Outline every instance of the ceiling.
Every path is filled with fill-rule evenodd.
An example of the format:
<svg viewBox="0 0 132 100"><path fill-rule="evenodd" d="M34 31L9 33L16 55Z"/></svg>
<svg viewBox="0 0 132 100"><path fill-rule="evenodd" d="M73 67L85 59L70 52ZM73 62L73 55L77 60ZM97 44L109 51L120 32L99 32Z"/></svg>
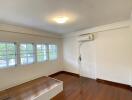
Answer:
<svg viewBox="0 0 132 100"><path fill-rule="evenodd" d="M52 33L65 34L85 29L101 25L109 24L114 22L121 21L129 19L131 11L132 11L132 0L0 0L0 22L5 23L19 25L37 29L47 31ZM55 16L60 16L63 15L70 17L69 23L61 24L52 23L51 18Z"/></svg>

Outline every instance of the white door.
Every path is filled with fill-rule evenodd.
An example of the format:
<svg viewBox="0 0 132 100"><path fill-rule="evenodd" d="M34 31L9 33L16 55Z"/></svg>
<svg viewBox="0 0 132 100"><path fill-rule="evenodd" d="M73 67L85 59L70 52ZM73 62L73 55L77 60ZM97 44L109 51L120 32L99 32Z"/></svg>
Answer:
<svg viewBox="0 0 132 100"><path fill-rule="evenodd" d="M91 42L86 42L81 45L80 48L81 59L80 66L80 76L91 78L95 79L96 77L96 63L95 59L96 61L95 56L96 56L95 53L95 46L93 41L89 41Z"/></svg>

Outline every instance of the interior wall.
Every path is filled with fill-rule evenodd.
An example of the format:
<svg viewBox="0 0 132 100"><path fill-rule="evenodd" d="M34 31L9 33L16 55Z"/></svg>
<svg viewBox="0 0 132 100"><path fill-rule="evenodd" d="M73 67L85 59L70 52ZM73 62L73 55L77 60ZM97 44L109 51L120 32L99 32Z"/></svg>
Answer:
<svg viewBox="0 0 132 100"><path fill-rule="evenodd" d="M131 46L132 41L131 36L132 38L132 34L129 29L130 28L120 28L122 29L108 30L110 31L99 32L98 31L97 36L95 40L96 42L96 55L97 63L96 61L97 69L97 77L102 79L109 80L116 82L127 84L131 83L130 82L130 75L132 68L132 61L131 63L132 57L132 44Z"/></svg>
<svg viewBox="0 0 132 100"><path fill-rule="evenodd" d="M54 61L47 61L43 63L37 63L26 65L19 65L15 67L3 69L0 69L0 90L3 90L8 88L25 82L42 76L46 75L46 76L57 72L62 70L62 39L60 38L45 37L41 36L34 35L30 35L18 33L6 32L0 31L0 41L14 42L23 43L29 42L30 43L53 43L58 45L58 59Z"/></svg>
<svg viewBox="0 0 132 100"><path fill-rule="evenodd" d="M132 38L132 32L129 27L121 27L123 28L119 28L110 30L106 30L98 32L94 32L95 36L95 40L93 41L96 49L96 74L97 72L96 78L98 78L120 83L127 84L132 84L131 82L132 78L132 41L131 36ZM78 60L78 45L77 36L73 36L71 37L66 37L65 36L63 45L64 49L64 67L66 71L69 71L74 73L78 73L78 67L79 69Z"/></svg>
<svg viewBox="0 0 132 100"><path fill-rule="evenodd" d="M79 73L79 69L78 60L79 52L78 54L79 50L78 52L79 48L78 50L79 44L78 46L77 38L75 37L67 37L63 39L63 59L64 69L63 70L74 73Z"/></svg>

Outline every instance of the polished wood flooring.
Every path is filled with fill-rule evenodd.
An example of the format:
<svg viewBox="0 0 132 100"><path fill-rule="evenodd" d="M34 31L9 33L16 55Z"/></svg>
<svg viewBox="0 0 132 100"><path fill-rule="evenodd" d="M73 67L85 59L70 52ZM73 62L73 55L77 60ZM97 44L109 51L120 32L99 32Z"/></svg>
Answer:
<svg viewBox="0 0 132 100"><path fill-rule="evenodd" d="M38 78L36 79L22 84L8 89L3 91L0 91L0 100L35 100L33 99L46 91L52 89L50 88L56 87L56 85L60 84L60 81L53 79L52 78L43 76L43 77Z"/></svg>
<svg viewBox="0 0 132 100"><path fill-rule="evenodd" d="M74 76L66 74L57 74L59 75L55 75L54 78L58 79L64 82L64 91L62 92L51 100L132 100L132 91L125 89L117 87L116 87L109 85L97 82L98 81L86 78L81 78Z"/></svg>

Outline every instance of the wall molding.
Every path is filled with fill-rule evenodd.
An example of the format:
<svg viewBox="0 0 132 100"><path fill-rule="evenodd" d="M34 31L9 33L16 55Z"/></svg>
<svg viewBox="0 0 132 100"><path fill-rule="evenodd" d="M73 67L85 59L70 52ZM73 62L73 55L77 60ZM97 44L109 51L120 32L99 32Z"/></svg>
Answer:
<svg viewBox="0 0 132 100"><path fill-rule="evenodd" d="M0 31L9 32L17 33L31 35L43 37L48 37L57 38L61 38L61 35L55 34L54 34L47 32L37 30L29 28L22 27L14 25L4 24L0 24Z"/></svg>
<svg viewBox="0 0 132 100"><path fill-rule="evenodd" d="M103 25L91 28L90 28L83 30L75 32L65 35L63 35L63 38L68 37L73 37L88 33L95 33L104 31L117 29L129 27L131 26L131 20L124 20L126 21L115 22L115 23Z"/></svg>
<svg viewBox="0 0 132 100"><path fill-rule="evenodd" d="M129 85L124 84L120 83L118 83L110 81L97 78L96 80L97 82L109 85L114 86L120 88L126 89L132 91L132 87Z"/></svg>
<svg viewBox="0 0 132 100"><path fill-rule="evenodd" d="M98 79L91 79L97 81L99 83L108 85L120 88L132 91L132 87L129 85L115 82L101 79L97 78ZM49 77L54 77L60 74L65 74L69 75L80 78L80 77L83 78L89 79L90 78L79 76L81 75L77 74L65 71L59 71L59 72L49 75Z"/></svg>
<svg viewBox="0 0 132 100"><path fill-rule="evenodd" d="M58 75L61 74L67 74L72 76L79 77L79 74L74 73L65 71L61 71L57 72L53 74L49 75L49 77L53 77Z"/></svg>

